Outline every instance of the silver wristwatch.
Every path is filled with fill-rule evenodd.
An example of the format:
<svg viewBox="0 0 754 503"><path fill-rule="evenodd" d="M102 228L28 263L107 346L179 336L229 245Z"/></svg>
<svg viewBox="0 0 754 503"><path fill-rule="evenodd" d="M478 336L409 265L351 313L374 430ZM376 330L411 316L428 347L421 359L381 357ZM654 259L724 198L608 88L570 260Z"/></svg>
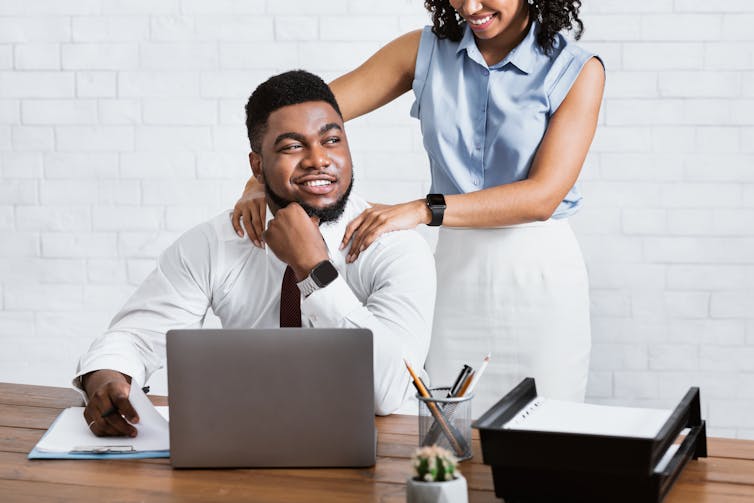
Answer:
<svg viewBox="0 0 754 503"><path fill-rule="evenodd" d="M325 287L338 277L338 272L337 270L330 260L325 260L316 265L305 279L297 283L298 288L303 296L307 297L316 290Z"/></svg>

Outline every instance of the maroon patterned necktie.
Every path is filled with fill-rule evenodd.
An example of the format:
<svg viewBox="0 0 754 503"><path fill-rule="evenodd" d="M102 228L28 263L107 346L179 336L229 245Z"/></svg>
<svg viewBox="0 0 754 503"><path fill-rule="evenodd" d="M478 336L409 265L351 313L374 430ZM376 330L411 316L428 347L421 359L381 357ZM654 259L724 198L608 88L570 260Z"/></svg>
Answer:
<svg viewBox="0 0 754 503"><path fill-rule="evenodd" d="M300 291L298 287L295 275L291 267L287 266L283 277L280 302L280 327L302 327L300 304Z"/></svg>

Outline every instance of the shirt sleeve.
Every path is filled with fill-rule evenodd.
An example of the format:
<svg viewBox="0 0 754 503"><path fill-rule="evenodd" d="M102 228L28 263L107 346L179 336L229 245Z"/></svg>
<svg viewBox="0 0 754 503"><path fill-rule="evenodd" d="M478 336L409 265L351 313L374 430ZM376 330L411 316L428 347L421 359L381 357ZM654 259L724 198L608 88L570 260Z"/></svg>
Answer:
<svg viewBox="0 0 754 503"><path fill-rule="evenodd" d="M604 67L604 63L600 57L575 46L570 46L573 50L565 51L558 57L558 61L553 67L557 75L554 81L548 91L548 96L550 104L550 115L554 114L565 99L587 61L589 61L592 57L596 57Z"/></svg>
<svg viewBox="0 0 754 503"><path fill-rule="evenodd" d="M211 294L210 266L212 250L215 242L210 226L205 224L189 231L180 238L161 254L156 267L113 319L108 330L94 340L89 349L79 360L73 386L83 392L80 379L84 374L101 369L112 369L126 374L142 386L154 372L163 366L165 355L165 335L168 330L182 328L200 328L210 304Z"/></svg>
<svg viewBox="0 0 754 503"><path fill-rule="evenodd" d="M430 63L435 47L436 37L432 32L430 26L425 26L422 32L420 39L419 47L415 64L414 77L412 84L412 88L415 96L415 100L410 110L410 117L419 118L421 99L428 75Z"/></svg>
<svg viewBox="0 0 754 503"><path fill-rule="evenodd" d="M435 267L432 253L424 239L413 231L399 231L384 235L363 252L348 270L349 280L354 287L367 293L365 302L360 301L350 285L341 275L327 287L317 290L301 302L302 317L315 327L366 328L372 330L374 349L375 411L382 416L396 411L414 391L402 359L407 359L415 369L422 369L429 349L436 289Z"/></svg>

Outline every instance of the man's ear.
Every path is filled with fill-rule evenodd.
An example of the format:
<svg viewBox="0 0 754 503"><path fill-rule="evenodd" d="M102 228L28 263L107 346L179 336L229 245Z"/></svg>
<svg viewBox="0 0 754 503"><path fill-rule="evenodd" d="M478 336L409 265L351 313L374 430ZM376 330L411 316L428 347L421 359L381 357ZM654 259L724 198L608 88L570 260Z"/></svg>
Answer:
<svg viewBox="0 0 754 503"><path fill-rule="evenodd" d="M249 153L249 162L254 176L260 183L264 183L264 176L262 168L262 161L261 156L257 153L253 151Z"/></svg>

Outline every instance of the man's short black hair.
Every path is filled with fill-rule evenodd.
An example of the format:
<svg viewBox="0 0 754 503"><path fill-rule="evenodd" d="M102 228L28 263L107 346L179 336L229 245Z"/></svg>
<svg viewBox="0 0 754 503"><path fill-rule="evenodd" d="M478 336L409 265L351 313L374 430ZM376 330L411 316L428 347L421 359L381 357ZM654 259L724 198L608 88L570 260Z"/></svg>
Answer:
<svg viewBox="0 0 754 503"><path fill-rule="evenodd" d="M324 101L330 104L342 118L340 110L333 94L329 87L320 77L303 70L293 70L274 76L258 86L250 96L245 108L247 132L252 151L261 153L261 142L271 113L283 107L313 101Z"/></svg>

